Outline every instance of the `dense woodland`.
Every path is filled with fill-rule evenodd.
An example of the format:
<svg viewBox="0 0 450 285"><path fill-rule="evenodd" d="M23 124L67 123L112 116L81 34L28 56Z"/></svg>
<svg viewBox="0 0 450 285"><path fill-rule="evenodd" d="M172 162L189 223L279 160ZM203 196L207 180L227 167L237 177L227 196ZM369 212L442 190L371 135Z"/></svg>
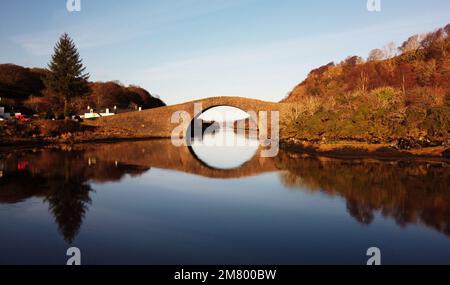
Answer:
<svg viewBox="0 0 450 285"><path fill-rule="evenodd" d="M0 106L4 106L10 111L22 112L28 114L41 114L47 117L62 117L64 111L59 97L52 93L46 88L44 83L45 79L48 74L48 70L39 68L27 68L11 64L0 64ZM98 111L108 108L112 109L115 106L120 109L125 109L134 110L140 106L144 109L165 106L163 101L153 96L146 90L137 86L125 86L119 82L116 81L112 82L88 82L89 87L84 97L80 96L70 101L71 113L82 113L86 112L88 106Z"/></svg>
<svg viewBox="0 0 450 285"><path fill-rule="evenodd" d="M398 48L393 42L380 49L373 49L366 60L357 56L352 56L337 64L331 63L311 71L306 80L296 86L283 102L295 103L283 120L283 138L330 141L337 140L357 140L373 142L390 142L400 139L415 140L419 145L449 144L450 92L450 24L445 27L424 35L415 35L409 38Z"/></svg>

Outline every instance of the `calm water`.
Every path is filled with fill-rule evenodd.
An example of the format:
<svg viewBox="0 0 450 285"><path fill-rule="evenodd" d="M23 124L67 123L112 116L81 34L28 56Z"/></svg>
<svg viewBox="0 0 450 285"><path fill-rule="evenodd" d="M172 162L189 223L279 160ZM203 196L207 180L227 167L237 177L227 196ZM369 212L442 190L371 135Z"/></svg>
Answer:
<svg viewBox="0 0 450 285"><path fill-rule="evenodd" d="M258 148L253 145L236 149L218 146L207 149L204 141L195 142L193 149L173 147L168 140L156 140L79 146L70 148L49 148L0 154L0 264L66 264L66 248L73 246L81 248L83 264L366 264L366 249L373 246L381 248L383 263L450 264L450 173L448 164L399 161L395 162L339 160L322 158L309 158L281 151L276 158L260 158ZM217 140L216 136L205 140Z"/></svg>

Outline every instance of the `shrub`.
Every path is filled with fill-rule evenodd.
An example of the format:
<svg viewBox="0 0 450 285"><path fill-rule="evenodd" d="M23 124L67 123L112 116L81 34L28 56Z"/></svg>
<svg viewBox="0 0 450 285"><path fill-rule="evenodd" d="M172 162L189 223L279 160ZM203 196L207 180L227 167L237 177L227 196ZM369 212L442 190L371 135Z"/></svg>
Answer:
<svg viewBox="0 0 450 285"><path fill-rule="evenodd" d="M34 136L32 135L36 135L39 133L39 129L36 126L29 122L22 122L15 120L7 120L9 121L5 121L0 124L0 134L3 136L13 138L29 138Z"/></svg>
<svg viewBox="0 0 450 285"><path fill-rule="evenodd" d="M70 120L45 120L40 122L40 131L41 135L46 136L59 136L63 134L72 133L76 132L83 131L83 128L78 122Z"/></svg>
<svg viewBox="0 0 450 285"><path fill-rule="evenodd" d="M437 107L428 109L426 113L426 117L421 126L422 128L426 130L428 135L432 137L443 137L447 136L449 131L450 113L450 107L444 106L446 107Z"/></svg>
<svg viewBox="0 0 450 285"><path fill-rule="evenodd" d="M375 89L371 92L369 100L373 102L373 107L379 109L388 109L399 108L401 103L402 106L404 101L404 100L401 92L391 87L383 87Z"/></svg>

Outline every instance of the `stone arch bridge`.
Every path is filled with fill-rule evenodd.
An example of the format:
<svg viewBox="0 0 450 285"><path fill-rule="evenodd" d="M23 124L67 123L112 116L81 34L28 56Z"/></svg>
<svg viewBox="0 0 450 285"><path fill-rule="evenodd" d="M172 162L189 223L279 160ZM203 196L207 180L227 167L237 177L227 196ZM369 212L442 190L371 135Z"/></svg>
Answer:
<svg viewBox="0 0 450 285"><path fill-rule="evenodd" d="M270 111L281 111L287 103L276 103L240 97L212 97L210 98L202 99L184 103L135 112L124 113L109 117L105 117L92 121L86 122L86 124L101 127L107 132L113 132L110 137L121 138L166 138L170 137L173 130L178 124L171 122L172 114L178 111L186 111L192 119L199 114L194 114L194 107L196 103L201 103L203 111L216 106L228 106L235 107L247 112L254 111L258 114L261 111L267 111L269 123L270 121Z"/></svg>

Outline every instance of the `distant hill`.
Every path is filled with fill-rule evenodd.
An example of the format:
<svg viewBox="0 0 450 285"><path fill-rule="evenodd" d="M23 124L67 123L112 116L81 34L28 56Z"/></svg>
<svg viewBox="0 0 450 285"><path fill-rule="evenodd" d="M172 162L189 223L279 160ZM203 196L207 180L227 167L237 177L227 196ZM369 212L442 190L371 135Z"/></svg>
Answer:
<svg viewBox="0 0 450 285"><path fill-rule="evenodd" d="M44 89L44 85L42 79L43 74L44 74L43 70L37 69L32 69L19 66L11 64L0 64L0 97L4 98L17 99L25 99L32 95L40 95Z"/></svg>
<svg viewBox="0 0 450 285"><path fill-rule="evenodd" d="M93 106L100 108L110 107L116 106L122 109L134 109L140 107L147 109L164 106L166 105L161 99L154 97L146 90L138 86L131 85L127 87L118 82L95 82L90 84L90 88L91 92L89 97L89 103Z"/></svg>
<svg viewBox="0 0 450 285"><path fill-rule="evenodd" d="M47 103L45 97L46 93L44 81L48 69L36 68L27 68L12 64L0 64L0 99L1 97L0 105L26 112L45 112ZM134 109L140 107L146 109L165 106L165 103L160 99L153 96L146 90L138 86L124 86L117 81L113 82L90 82L90 92L85 96L74 100L72 108L76 111L86 110L87 106L97 109L113 108L115 106L122 109Z"/></svg>
<svg viewBox="0 0 450 285"><path fill-rule="evenodd" d="M381 49L374 49L366 60L356 56L352 56L337 64L330 63L311 71L306 79L294 88L282 102L293 103L295 107L285 115L283 133L285 138L325 140L342 140L347 139L380 142L389 142L403 137L425 141L435 141L439 143L449 143L450 91L450 25L425 35L416 35L409 38L398 48L392 43Z"/></svg>

